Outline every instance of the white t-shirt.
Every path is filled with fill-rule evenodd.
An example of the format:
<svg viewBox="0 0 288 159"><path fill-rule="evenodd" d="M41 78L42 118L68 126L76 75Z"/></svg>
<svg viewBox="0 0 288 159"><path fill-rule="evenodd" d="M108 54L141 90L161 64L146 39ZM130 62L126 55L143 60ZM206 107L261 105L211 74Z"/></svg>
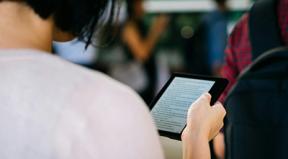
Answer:
<svg viewBox="0 0 288 159"><path fill-rule="evenodd" d="M158 135L149 112L144 103L131 89L100 73L90 70L81 67L65 61L55 56L42 52L34 50L0 50L0 158L3 159L164 159Z"/></svg>

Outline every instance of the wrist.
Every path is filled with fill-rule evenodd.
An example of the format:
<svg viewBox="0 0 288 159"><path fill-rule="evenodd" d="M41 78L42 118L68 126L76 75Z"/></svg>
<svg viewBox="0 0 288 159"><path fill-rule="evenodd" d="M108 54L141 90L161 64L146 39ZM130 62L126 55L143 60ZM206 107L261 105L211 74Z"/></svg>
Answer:
<svg viewBox="0 0 288 159"><path fill-rule="evenodd" d="M196 159L201 158L206 159L210 158L209 155L209 141L207 136L200 132L195 131L193 132L186 130L184 130L182 134L182 143L183 159ZM205 157L206 156L208 157Z"/></svg>
<svg viewBox="0 0 288 159"><path fill-rule="evenodd" d="M209 142L209 134L207 133L205 133L205 131L196 130L194 129L187 128L182 132L182 136L181 137L183 142L189 141L187 142L196 141Z"/></svg>

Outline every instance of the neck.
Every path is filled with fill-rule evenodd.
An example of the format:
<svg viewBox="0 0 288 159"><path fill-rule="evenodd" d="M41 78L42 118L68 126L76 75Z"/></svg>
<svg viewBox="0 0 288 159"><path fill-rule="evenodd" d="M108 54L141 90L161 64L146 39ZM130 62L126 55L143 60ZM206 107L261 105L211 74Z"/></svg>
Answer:
<svg viewBox="0 0 288 159"><path fill-rule="evenodd" d="M0 48L28 48L41 50L51 52L52 39L53 27L53 22L51 18L44 20L42 19L28 6L19 2L9 2L0 2Z"/></svg>

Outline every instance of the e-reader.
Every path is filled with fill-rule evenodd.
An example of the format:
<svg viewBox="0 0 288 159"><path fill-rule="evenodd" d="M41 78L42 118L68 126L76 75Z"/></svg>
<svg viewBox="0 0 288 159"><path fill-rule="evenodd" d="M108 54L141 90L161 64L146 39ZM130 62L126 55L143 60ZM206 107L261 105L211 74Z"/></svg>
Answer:
<svg viewBox="0 0 288 159"><path fill-rule="evenodd" d="M165 136L174 139L181 140L181 134L186 125L187 112L192 103L198 99L203 93L209 92L212 97L211 101L211 105L213 105L221 95L228 83L228 80L224 79L225 78L208 77L196 75L182 74L178 73L174 73L155 98L150 105L152 108L151 113L159 132L161 136Z"/></svg>

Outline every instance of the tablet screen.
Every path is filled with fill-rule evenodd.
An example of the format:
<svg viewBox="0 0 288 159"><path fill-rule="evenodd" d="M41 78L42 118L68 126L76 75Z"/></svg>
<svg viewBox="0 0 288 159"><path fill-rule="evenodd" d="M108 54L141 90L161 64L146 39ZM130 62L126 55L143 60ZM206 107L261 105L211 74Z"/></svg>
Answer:
<svg viewBox="0 0 288 159"><path fill-rule="evenodd" d="M215 81L206 80L202 79L194 79L182 77L175 77L162 95L156 103L151 112L155 122L159 130L166 131L174 133L181 133L186 124L187 111L192 103L200 97L203 93L207 92L211 89L215 82Z"/></svg>

